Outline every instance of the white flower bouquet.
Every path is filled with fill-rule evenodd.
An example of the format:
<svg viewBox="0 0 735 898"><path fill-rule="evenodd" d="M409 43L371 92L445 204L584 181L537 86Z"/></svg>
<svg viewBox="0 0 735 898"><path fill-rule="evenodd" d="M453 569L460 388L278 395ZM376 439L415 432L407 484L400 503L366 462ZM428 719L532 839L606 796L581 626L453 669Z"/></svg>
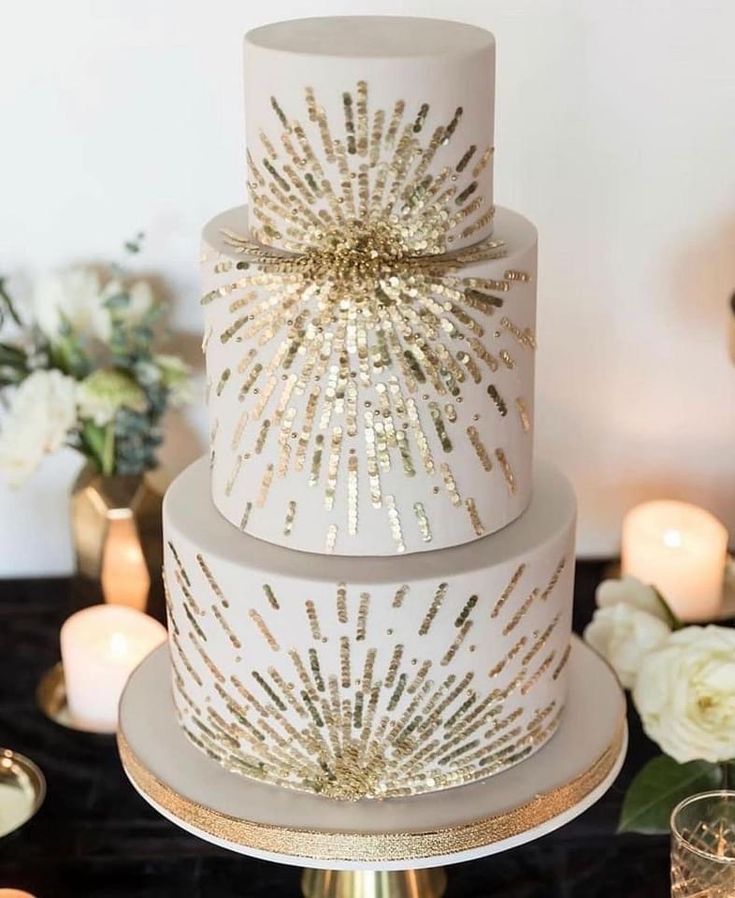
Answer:
<svg viewBox="0 0 735 898"><path fill-rule="evenodd" d="M103 270L81 267L43 276L35 285L29 302L21 309L10 297L5 281L0 277L0 470L12 484L20 484L36 469L44 457L66 445L75 448L102 474L139 474L156 466L156 451L161 442L161 418L168 408L188 400L190 387L189 369L178 356L159 353L156 349L165 308L146 279L131 279L116 265ZM138 252L140 239L126 245L128 250Z"/></svg>
<svg viewBox="0 0 735 898"><path fill-rule="evenodd" d="M613 667L622 685L630 691L645 732L665 753L649 762L634 779L623 802L620 830L651 833L668 832L670 814L677 803L695 792L727 787L735 766L735 629L723 626L683 626L656 589L630 577L604 581L597 589L597 610L583 637Z"/></svg>

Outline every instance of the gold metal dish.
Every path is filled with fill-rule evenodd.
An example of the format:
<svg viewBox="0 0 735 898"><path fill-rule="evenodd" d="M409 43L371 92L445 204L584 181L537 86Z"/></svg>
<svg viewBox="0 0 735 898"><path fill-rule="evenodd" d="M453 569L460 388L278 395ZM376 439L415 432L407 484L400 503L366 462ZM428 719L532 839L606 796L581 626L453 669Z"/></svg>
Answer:
<svg viewBox="0 0 735 898"><path fill-rule="evenodd" d="M0 749L0 838L15 831L33 817L42 805L46 792L46 783L43 774L38 766L25 756L8 749Z"/></svg>

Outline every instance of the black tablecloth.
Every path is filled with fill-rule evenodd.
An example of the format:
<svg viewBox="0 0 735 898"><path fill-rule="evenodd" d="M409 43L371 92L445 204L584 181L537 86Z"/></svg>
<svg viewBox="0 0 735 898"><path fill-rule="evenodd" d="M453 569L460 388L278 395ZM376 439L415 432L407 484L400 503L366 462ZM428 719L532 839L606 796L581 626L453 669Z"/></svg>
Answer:
<svg viewBox="0 0 735 898"><path fill-rule="evenodd" d="M30 755L43 769L48 779L48 798L38 815L22 829L0 841L0 885L26 889L39 898L241 898L245 896L298 896L298 869L230 854L184 833L155 813L135 793L123 774L112 739L73 733L50 722L35 708L34 693L40 675L58 659L58 630L73 605L69 580L39 580L31 581L0 581L0 744ZM631 743L625 768L608 794L595 806L567 826L538 841L497 856L451 867L447 898L498 895L525 898L661 898L668 895L668 840L664 838L614 834L620 805L629 778L655 750L641 732L636 716L630 713ZM601 563L578 564L574 627L579 632L591 615L594 589L604 567Z"/></svg>

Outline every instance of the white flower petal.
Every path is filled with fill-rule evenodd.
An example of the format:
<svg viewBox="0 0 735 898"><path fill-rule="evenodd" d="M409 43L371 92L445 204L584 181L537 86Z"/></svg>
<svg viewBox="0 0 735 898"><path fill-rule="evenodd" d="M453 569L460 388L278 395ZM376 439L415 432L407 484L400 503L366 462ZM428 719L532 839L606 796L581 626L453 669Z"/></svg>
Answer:
<svg viewBox="0 0 735 898"><path fill-rule="evenodd" d="M645 731L665 752L680 763L700 759L715 763L735 759L735 630L716 626L700 627L692 626L673 633L662 647L654 650L642 661L633 693L634 702L641 716Z"/></svg>
<svg viewBox="0 0 735 898"><path fill-rule="evenodd" d="M599 585L596 592L596 602L599 608L607 608L621 603L639 609L657 617L668 625L670 620L668 612L655 589L634 577L628 576L622 578L606 580Z"/></svg>
<svg viewBox="0 0 735 898"><path fill-rule="evenodd" d="M31 475L45 455L55 452L64 445L69 434L76 424L76 382L58 371L37 370L27 377L13 394L9 411L3 420L0 432L0 468L11 483L18 485Z"/></svg>
<svg viewBox="0 0 735 898"><path fill-rule="evenodd" d="M584 633L585 640L610 663L625 688L631 688L635 682L642 661L646 654L666 641L670 632L666 624L657 617L626 604L614 603L607 607L599 608Z"/></svg>
<svg viewBox="0 0 735 898"><path fill-rule="evenodd" d="M52 342L58 341L63 323L67 323L74 333L81 336L95 335L95 319L99 316L102 302L99 280L95 272L88 268L72 268L44 275L35 283L32 300L32 309L34 320L46 338Z"/></svg>

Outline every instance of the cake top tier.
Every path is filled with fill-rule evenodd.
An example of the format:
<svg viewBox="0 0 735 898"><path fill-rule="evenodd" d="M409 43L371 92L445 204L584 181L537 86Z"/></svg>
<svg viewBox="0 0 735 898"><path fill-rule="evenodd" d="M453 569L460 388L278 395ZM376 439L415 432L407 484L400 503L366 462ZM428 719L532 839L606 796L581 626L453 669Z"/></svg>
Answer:
<svg viewBox="0 0 735 898"><path fill-rule="evenodd" d="M492 33L475 26L446 20L416 17L382 16L341 16L304 18L269 24L252 30L246 36L246 43L267 50L323 57L376 58L443 56L460 56L486 51L495 45Z"/></svg>
<svg viewBox="0 0 735 898"><path fill-rule="evenodd" d="M493 233L494 39L490 33L473 26L424 18L378 17L309 18L270 25L250 31L245 40L245 85L251 237L265 244L297 253L328 242L348 228L372 233L376 226L400 238L410 254L436 254L478 243Z"/></svg>

